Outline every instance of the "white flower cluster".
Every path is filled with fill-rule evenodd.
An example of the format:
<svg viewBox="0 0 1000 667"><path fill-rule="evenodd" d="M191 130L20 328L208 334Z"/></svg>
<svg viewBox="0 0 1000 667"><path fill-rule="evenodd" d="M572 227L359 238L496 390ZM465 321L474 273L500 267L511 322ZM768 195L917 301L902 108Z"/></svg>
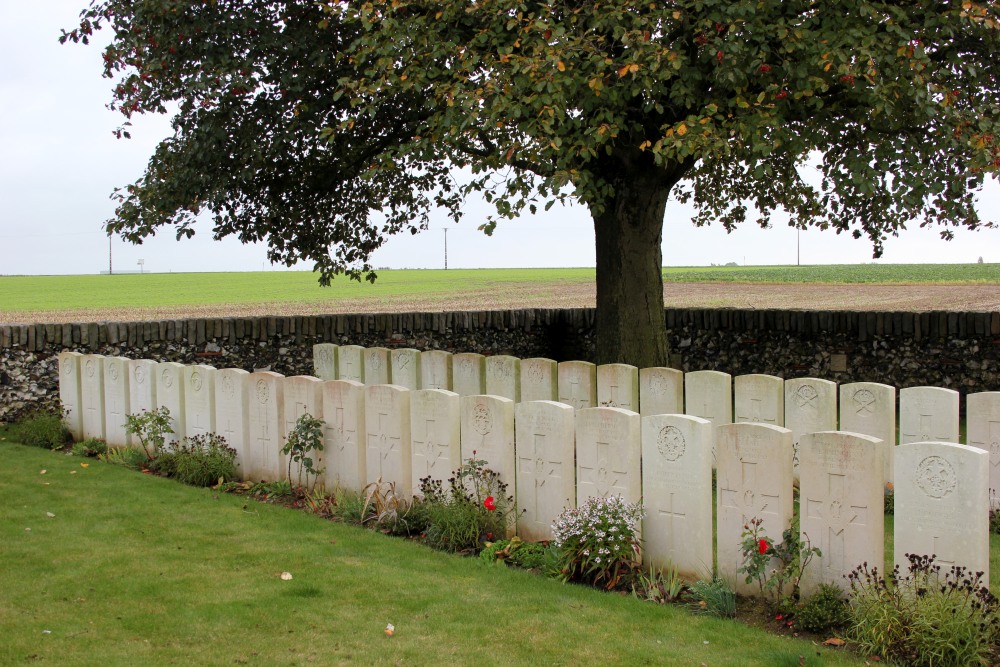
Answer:
<svg viewBox="0 0 1000 667"><path fill-rule="evenodd" d="M580 553L586 558L595 553L594 562L600 564L602 560L628 556L631 552L631 548L637 522L643 517L644 512L641 504L627 502L620 496L588 498L581 507L564 511L552 526L556 546L561 548L567 546L587 546Z"/></svg>

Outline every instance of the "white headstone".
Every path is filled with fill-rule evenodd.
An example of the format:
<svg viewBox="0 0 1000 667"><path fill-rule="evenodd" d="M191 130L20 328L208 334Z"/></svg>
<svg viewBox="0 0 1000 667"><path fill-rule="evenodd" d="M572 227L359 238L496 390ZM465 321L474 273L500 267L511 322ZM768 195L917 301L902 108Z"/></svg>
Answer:
<svg viewBox="0 0 1000 667"><path fill-rule="evenodd" d="M902 445L896 449L895 479L894 562L903 574L909 572L907 554L934 555L936 564L946 571L952 566L964 566L973 573L983 571L985 582L989 581L990 542L989 537L989 454L983 449L950 443L922 442Z"/></svg>
<svg viewBox="0 0 1000 667"><path fill-rule="evenodd" d="M410 392L402 387L391 385L368 385L365 389L365 420L367 449L366 453L367 475L369 481L380 480L384 483L394 483L397 496L409 499L412 494L412 457L410 431Z"/></svg>
<svg viewBox="0 0 1000 667"><path fill-rule="evenodd" d="M422 352L420 364L421 380L420 388L425 389L453 390L453 371L452 354L442 350L427 350ZM461 392L455 384L454 390L461 395Z"/></svg>
<svg viewBox="0 0 1000 667"><path fill-rule="evenodd" d="M248 454L249 432L249 373L243 369L233 368L216 370L215 381L215 421L217 432L237 453L236 461L239 479L248 479L246 462Z"/></svg>
<svg viewBox="0 0 1000 667"><path fill-rule="evenodd" d="M520 358L504 355L486 357L485 361L486 377L486 394L504 397L516 402L520 402Z"/></svg>
<svg viewBox="0 0 1000 667"><path fill-rule="evenodd" d="M324 451L327 489L339 488L360 493L371 479L367 479L366 458L364 385L352 380L323 382L323 412L325 424Z"/></svg>
<svg viewBox="0 0 1000 667"><path fill-rule="evenodd" d="M554 360L543 358L532 358L522 360L520 364L520 402L541 400L553 401L558 399L558 363Z"/></svg>
<svg viewBox="0 0 1000 667"><path fill-rule="evenodd" d="M313 346L313 363L315 376L323 380L332 380L336 379L337 373L337 345L330 343L321 343Z"/></svg>
<svg viewBox="0 0 1000 667"><path fill-rule="evenodd" d="M59 395L63 413L63 419L64 423L75 441L83 440L83 413L80 358L84 355L72 351L64 351L58 354L59 372Z"/></svg>
<svg viewBox="0 0 1000 667"><path fill-rule="evenodd" d="M641 461L640 418L637 413L619 408L598 407L577 410L576 419L577 506L581 505L590 497L622 496L628 503L636 503L641 501Z"/></svg>
<svg viewBox="0 0 1000 667"><path fill-rule="evenodd" d="M215 415L215 382L216 368L205 365L191 365L184 368L183 374L185 387L184 392L185 418L185 436L190 438L216 432Z"/></svg>
<svg viewBox="0 0 1000 667"><path fill-rule="evenodd" d="M744 526L754 519L762 520L762 533L776 542L781 542L783 531L790 526L793 514L792 447L791 430L765 424L744 422L716 427L717 467L717 563L719 575L740 594L754 594L758 592L756 584L745 584L746 575L738 572L742 564L741 542Z"/></svg>
<svg viewBox="0 0 1000 667"><path fill-rule="evenodd" d="M337 371L338 375L337 379L345 379L365 383L365 379L364 370L365 364L363 356L366 348L356 345L345 345L338 347L337 354Z"/></svg>
<svg viewBox="0 0 1000 667"><path fill-rule="evenodd" d="M651 367L639 369L640 414L644 416L662 414L684 414L684 375L682 371L664 367Z"/></svg>
<svg viewBox="0 0 1000 667"><path fill-rule="evenodd" d="M280 451L284 445L283 416L283 394L282 383L285 376L269 371L258 371L248 375L248 410L249 414L248 425L249 437L244 472L248 481L277 481L286 477L286 472L282 469Z"/></svg>
<svg viewBox="0 0 1000 667"><path fill-rule="evenodd" d="M685 378L685 414L700 417L709 421L716 427L733 423L732 375L717 371L706 370L686 373Z"/></svg>
<svg viewBox="0 0 1000 667"><path fill-rule="evenodd" d="M313 376L291 376L283 379L283 402L284 438L282 448L287 442L287 437L296 426L297 420L306 414L321 420L324 418L322 399L322 389L323 381ZM302 484L312 483L313 479L306 480L306 471L293 461L291 469L292 477L289 481L294 485L299 483L300 475ZM314 470L322 470L325 464L323 451L313 451L305 455L312 459ZM288 457L282 454L280 459L283 470L283 477L288 477Z"/></svg>
<svg viewBox="0 0 1000 667"><path fill-rule="evenodd" d="M82 415L83 437L105 439L106 435L104 396L104 375L103 366L105 357L101 355L91 354L80 358Z"/></svg>
<svg viewBox="0 0 1000 667"><path fill-rule="evenodd" d="M461 396L474 395L482 395L485 391L485 356L475 353L460 353L454 355L452 360L453 384L453 390Z"/></svg>
<svg viewBox="0 0 1000 667"><path fill-rule="evenodd" d="M578 361L559 362L558 369L558 401L579 410L587 408L597 407L597 387L596 366L590 362Z"/></svg>
<svg viewBox="0 0 1000 667"><path fill-rule="evenodd" d="M660 570L672 566L684 577L694 579L711 578L713 559L712 457L711 452L713 436L711 423L701 418L675 414L661 414L642 418L643 497L646 513L643 523L644 548L643 552L645 564Z"/></svg>
<svg viewBox="0 0 1000 667"><path fill-rule="evenodd" d="M989 453L990 467L989 484L991 491L991 506L995 508L1000 506L1000 391L968 393L966 416L967 421L966 436L968 445L982 449Z"/></svg>
<svg viewBox="0 0 1000 667"><path fill-rule="evenodd" d="M410 427L412 451L412 485L414 492L419 494L422 479L428 477L444 482L461 466L460 407L460 398L458 394L444 390L427 389L413 391L410 395Z"/></svg>
<svg viewBox="0 0 1000 667"><path fill-rule="evenodd" d="M776 426L784 426L784 380L779 377L761 374L738 375L734 381L735 403L735 422L767 423Z"/></svg>
<svg viewBox="0 0 1000 667"><path fill-rule="evenodd" d="M517 462L516 480L518 517L517 522L517 534L526 541L553 540L552 525L564 509L575 507L576 488L574 459L575 453L575 412L571 406L551 401L529 401L515 405L516 450Z"/></svg>
<svg viewBox="0 0 1000 667"><path fill-rule="evenodd" d="M122 447L130 445L132 441L130 434L126 431L125 426L127 417L132 411L130 404L129 374L128 359L123 357L105 357L104 362L104 375L105 439L109 446Z"/></svg>
<svg viewBox="0 0 1000 667"><path fill-rule="evenodd" d="M799 480L799 454L801 438L804 434L825 431L833 431L837 429L837 386L835 382L816 378L796 378L785 381L785 427L792 431L793 445L793 476Z"/></svg>
<svg viewBox="0 0 1000 667"><path fill-rule="evenodd" d="M598 406L607 407L617 407L639 413L639 401L638 368L627 364L605 364L598 366L596 370L597 382L597 396Z"/></svg>
<svg viewBox="0 0 1000 667"><path fill-rule="evenodd" d="M514 413L514 402L510 399L490 395L462 396L461 403L461 454L463 461L472 458L486 461L486 467L498 473L502 482L508 485L508 495L515 495L516 471Z"/></svg>
<svg viewBox="0 0 1000 667"><path fill-rule="evenodd" d="M889 484L893 479L894 454L896 439L896 388L891 386L877 383L860 382L840 385L840 425L839 430L869 435L882 440L885 451L884 482Z"/></svg>
<svg viewBox="0 0 1000 667"><path fill-rule="evenodd" d="M959 443L959 422L960 396L957 391L939 387L910 387L899 390L899 443L938 441Z"/></svg>
<svg viewBox="0 0 1000 667"><path fill-rule="evenodd" d="M155 366L157 408L164 407L168 409L170 425L173 432L166 436L165 443L176 443L183 439L186 433L184 391L184 365L176 362L161 362Z"/></svg>
<svg viewBox="0 0 1000 667"><path fill-rule="evenodd" d="M393 384L412 390L420 389L421 371L421 354L419 350L408 348L393 349L390 354L390 375Z"/></svg>
<svg viewBox="0 0 1000 667"><path fill-rule="evenodd" d="M371 347L365 349L363 354L364 364L364 376L366 384L387 384L391 381L390 372L390 353L388 349L384 347Z"/></svg>
<svg viewBox="0 0 1000 667"><path fill-rule="evenodd" d="M130 413L134 414L154 410L156 406L156 368L157 362L149 359L128 360L130 401Z"/></svg>
<svg viewBox="0 0 1000 667"><path fill-rule="evenodd" d="M804 597L816 592L822 583L831 584L847 591L850 587L846 575L863 562L884 571L884 493L882 479L884 449L879 441L871 436L834 431L803 434L800 446L800 522L801 544L819 548L821 553L804 570L801 586Z"/></svg>

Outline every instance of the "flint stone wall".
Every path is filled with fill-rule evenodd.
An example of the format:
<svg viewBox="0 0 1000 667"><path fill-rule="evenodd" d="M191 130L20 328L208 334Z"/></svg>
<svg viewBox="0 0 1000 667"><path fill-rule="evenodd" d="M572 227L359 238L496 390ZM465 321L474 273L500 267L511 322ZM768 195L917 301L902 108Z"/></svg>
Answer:
<svg viewBox="0 0 1000 667"><path fill-rule="evenodd" d="M64 349L105 355L211 365L218 368L269 369L289 376L312 373L312 344L328 342L373 347L432 349L566 360L593 360L595 309L528 309L522 310L200 319L159 321L0 325L0 422L10 422L38 408L55 408L58 404L57 354ZM924 313L719 309L665 309L673 367L684 371L717 370L736 375L759 373L788 378L810 376L844 383L860 381L878 382L900 387L937 385L966 393L995 390L1000 384L1000 312L928 312Z"/></svg>

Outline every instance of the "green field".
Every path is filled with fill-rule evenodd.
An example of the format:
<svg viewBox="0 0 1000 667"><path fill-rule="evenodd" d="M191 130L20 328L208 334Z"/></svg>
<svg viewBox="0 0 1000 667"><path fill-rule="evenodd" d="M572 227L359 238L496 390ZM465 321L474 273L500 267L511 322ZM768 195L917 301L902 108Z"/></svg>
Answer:
<svg viewBox="0 0 1000 667"><path fill-rule="evenodd" d="M426 301L527 288L557 292L561 286L594 284L594 268L577 268L571 269L397 270L381 271L375 284L338 279L328 288L319 287L316 274L309 272L278 272L30 276L0 276L0 312L12 313L84 309L149 308L223 304L261 304L290 303L326 305L355 300L376 300L412 296ZM876 284L1000 284L1000 264L932 265L864 265L845 265L762 267L703 267L665 268L663 281L673 283L694 282Z"/></svg>

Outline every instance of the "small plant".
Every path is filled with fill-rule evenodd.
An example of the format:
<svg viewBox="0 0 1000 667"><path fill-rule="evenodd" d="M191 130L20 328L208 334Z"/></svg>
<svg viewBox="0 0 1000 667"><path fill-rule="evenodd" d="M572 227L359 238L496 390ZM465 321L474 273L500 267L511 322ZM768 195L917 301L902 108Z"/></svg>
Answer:
<svg viewBox="0 0 1000 667"><path fill-rule="evenodd" d="M224 437L214 433L210 433L187 438L170 452L161 451L161 455L155 460L163 471L162 460L168 456L170 460L171 475L180 481L193 486L206 487L230 481L235 477L237 452L229 446Z"/></svg>
<svg viewBox="0 0 1000 667"><path fill-rule="evenodd" d="M894 515L894 486L891 482L887 482L885 487L884 498L884 514L889 515Z"/></svg>
<svg viewBox="0 0 1000 667"><path fill-rule="evenodd" d="M500 540L487 544L480 553L480 557L483 561L494 563L509 564L522 569L532 569L541 570L544 561L547 548L546 544L531 542L524 542L519 537L515 536L508 540Z"/></svg>
<svg viewBox="0 0 1000 667"><path fill-rule="evenodd" d="M332 515L342 521L363 526L367 519L365 512L368 511L368 505L364 494L338 488L334 493Z"/></svg>
<svg viewBox="0 0 1000 667"><path fill-rule="evenodd" d="M851 623L848 634L869 654L876 654L887 660L915 666L931 665L950 666L985 664L1000 637L1000 602L989 591L982 572L972 573L962 566L953 566L943 573L934 556L907 554L908 574L902 577L897 566L888 577L881 576L877 568L862 564L849 574Z"/></svg>
<svg viewBox="0 0 1000 667"><path fill-rule="evenodd" d="M816 592L804 600L800 606L795 610L794 616L797 627L808 632L821 633L834 629L847 627L850 622L850 611L846 596L842 590L831 584L823 583Z"/></svg>
<svg viewBox="0 0 1000 667"><path fill-rule="evenodd" d="M334 516L335 499L333 495L329 495L322 491L314 489L304 495L302 502L303 507L307 512L324 517L330 517Z"/></svg>
<svg viewBox="0 0 1000 667"><path fill-rule="evenodd" d="M427 525L420 507L421 503L411 498L401 497L397 492L395 482L384 483L381 478L367 485L363 491L364 503L361 509L362 523L374 527L388 534L403 535L419 534Z"/></svg>
<svg viewBox="0 0 1000 667"><path fill-rule="evenodd" d="M714 578L709 581L701 580L694 582L687 591L692 603L692 609L698 613L702 613L722 618L731 618L736 616L736 595L726 582L718 578Z"/></svg>
<svg viewBox="0 0 1000 667"><path fill-rule="evenodd" d="M287 435L286 442L281 452L288 457L288 480L292 479L292 463L298 463L297 481L299 487L304 486L302 482L304 472L307 487L311 489L323 471L315 467L315 463L312 457L312 452L322 452L324 448L323 441L323 432L324 422L304 412L296 421L295 425ZM310 475L313 480L312 485L309 484Z"/></svg>
<svg viewBox="0 0 1000 667"><path fill-rule="evenodd" d="M147 459L155 459L164 448L167 435L174 432L170 424L170 412L167 407L163 406L151 411L144 410L140 413L128 414L124 425L126 432L136 437L146 455Z"/></svg>
<svg viewBox="0 0 1000 667"><path fill-rule="evenodd" d="M668 567L661 571L650 566L648 573L638 572L635 581L632 586L632 592L634 596L640 599L660 604L677 601L685 591L686 587L675 566Z"/></svg>
<svg viewBox="0 0 1000 667"><path fill-rule="evenodd" d="M61 415L49 412L36 412L15 425L11 434L13 439L25 445L53 449L59 449L71 441L72 435L65 426Z"/></svg>
<svg viewBox="0 0 1000 667"><path fill-rule="evenodd" d="M133 447L126 447L122 448L110 448L104 453L98 455L98 459L114 465L120 465L131 469L138 470L144 469L149 462L149 458L143 450Z"/></svg>
<svg viewBox="0 0 1000 667"><path fill-rule="evenodd" d="M513 525L516 510L513 496L507 493L507 484L501 481L498 473L486 467L486 461L476 459L474 450L473 457L467 460L448 481L447 490L440 480L434 480L429 477L420 480L420 489L424 498L421 509L426 521L425 542L435 548L460 553L477 553L486 542L504 538L509 527Z"/></svg>
<svg viewBox="0 0 1000 667"><path fill-rule="evenodd" d="M294 495L290 482L287 480L276 480L278 481L266 482L262 481L253 484L247 493L252 497L265 501L290 498Z"/></svg>
<svg viewBox="0 0 1000 667"><path fill-rule="evenodd" d="M97 438L89 438L73 445L73 455L85 457L97 457L107 452L108 447L105 441Z"/></svg>
<svg viewBox="0 0 1000 667"><path fill-rule="evenodd" d="M640 543L635 526L644 514L641 504L627 502L620 496L606 497L589 497L580 508L565 509L553 525L554 543L562 552L561 581L579 581L610 590L618 586L638 568Z"/></svg>
<svg viewBox="0 0 1000 667"><path fill-rule="evenodd" d="M744 527L741 544L742 564L738 571L746 575L745 582L751 584L756 582L762 596L770 596L772 601L786 607L795 605L799 599L801 577L814 556L822 556L820 549L812 546L807 535L804 544L800 541L798 523L796 519L783 533L783 542L776 543L766 536L762 528L762 519L754 517ZM773 558L778 562L772 569ZM786 595L786 588L789 584L791 588Z"/></svg>

